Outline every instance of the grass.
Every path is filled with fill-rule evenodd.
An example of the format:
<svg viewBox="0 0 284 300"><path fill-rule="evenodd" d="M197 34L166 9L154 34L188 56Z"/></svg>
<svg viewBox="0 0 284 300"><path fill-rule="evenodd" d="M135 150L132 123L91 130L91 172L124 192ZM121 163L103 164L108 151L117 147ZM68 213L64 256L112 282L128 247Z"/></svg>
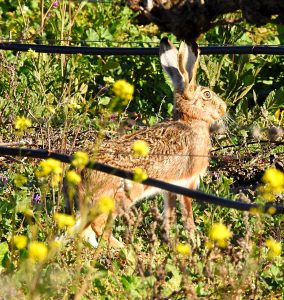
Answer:
<svg viewBox="0 0 284 300"><path fill-rule="evenodd" d="M163 231L163 206L161 196L151 199L145 199L132 208L129 214L113 220L113 231L116 238L126 244L122 250L111 249L103 239L97 248L93 248L78 235L70 238L66 244L55 243L57 237L68 232L67 228L60 228L53 215L64 210L63 191L63 177L69 166L61 165L56 185L52 185L51 175L41 177L35 176L41 161L5 157L1 159L0 194L0 298L9 299L240 299L282 299L284 295L283 257L276 245L267 241L281 242L283 238L283 217L237 211L194 202L196 230L193 234L184 228L179 206L177 210L177 222L172 228L170 238ZM172 117L172 94L156 57L99 57L67 55L1 52L1 56L0 103L1 141L7 145L50 149L69 154L81 150L91 153L102 139L108 139ZM261 139L269 140L269 134L265 128L282 124L281 114L275 115L282 99L281 76L269 73L273 64L281 63L281 58L269 58L262 72L263 58L229 57L204 58L199 78L203 85L209 84L225 99L235 99L233 103L228 101L232 118L227 121L227 132L213 135L213 147L222 149L215 152L208 172L202 181L200 190L234 200L240 198L244 201L263 201L258 192L264 170L272 164L281 166L283 146L272 143L251 144L251 125L260 127ZM59 1L59 6L54 7L53 2L41 1L42 7L32 0L26 3L28 10L21 4L10 1L8 6L0 5L4 22L0 33L6 36L10 30L16 36L35 39L62 38L70 36L75 40L88 40L103 39L102 46L119 39L128 40L158 41L161 35L154 26L138 26L133 22L134 16L126 7L114 6L110 9L102 4L85 3L75 4L70 1ZM121 105L112 92L113 82L123 78L135 86L134 99L127 105ZM226 35L231 40L242 35L243 41L247 36L234 27L210 32L203 38L212 43L225 42ZM215 223L223 223L232 234L223 244L213 240L210 231ZM33 123L22 130L15 129L15 120L23 115ZM21 247L15 243L14 236L27 236L27 244ZM31 252L31 244L38 240L42 245ZM275 29L268 26L269 40L275 35ZM217 83L213 80L216 69L219 73ZM276 200L283 204L283 195L278 195ZM272 76L275 80L268 85L266 80ZM240 144L230 148L224 147L232 144Z"/></svg>

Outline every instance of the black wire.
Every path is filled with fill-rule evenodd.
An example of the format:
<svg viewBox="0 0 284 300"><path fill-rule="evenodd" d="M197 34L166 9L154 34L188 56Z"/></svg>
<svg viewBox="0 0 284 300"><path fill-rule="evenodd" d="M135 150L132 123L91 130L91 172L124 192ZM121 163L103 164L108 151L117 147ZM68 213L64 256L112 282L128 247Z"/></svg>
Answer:
<svg viewBox="0 0 284 300"><path fill-rule="evenodd" d="M2 42L0 45L0 49L4 50L21 51L27 51L30 49L42 53L72 54L99 55L159 55L159 47L139 48L135 47L131 48L123 47L99 47L77 46L64 46L52 45L30 44L25 44L10 42ZM222 46L206 46L200 47L201 54L263 54L280 55L284 55L284 46L264 46L260 45L250 46L235 46L226 45Z"/></svg>
<svg viewBox="0 0 284 300"><path fill-rule="evenodd" d="M277 205L272 205L271 203L267 203L262 207L256 204L246 203L239 201L233 201L223 198L208 194L200 191L188 189L183 187L178 186L155 179L149 178L142 182L143 184L155 187L177 194L179 194L196 199L197 201L204 202L221 206L235 209L243 211L249 211L254 208L259 209L264 212L268 212L270 208L275 209L275 214L284 214L284 207ZM68 155L57 153L42 149L10 148L12 147L0 147L0 156L6 155L36 158L46 159L47 158L52 158L60 161L66 163L71 163L73 157ZM133 172L127 171L97 162L89 162L86 167L92 169L116 176L126 179L132 180L134 175Z"/></svg>
<svg viewBox="0 0 284 300"><path fill-rule="evenodd" d="M105 47L98 47L76 46L63 46L47 45L29 44L11 43L5 42L7 43L0 43L0 49L4 50L23 51L34 50L35 52L46 53L69 54L73 54L96 55L158 55L158 48L131 48L115 47L111 48Z"/></svg>
<svg viewBox="0 0 284 300"><path fill-rule="evenodd" d="M87 40L63 39L53 39L47 38L49 39L43 39L39 38L39 41L47 43L47 45L51 44L53 45L57 43L65 42L74 43L72 44L79 43L77 44L86 43L95 43L116 44L151 44L159 46L160 41L144 41L140 40L134 41L124 40L126 41L102 40ZM29 42L34 42L37 38L33 37L29 38L18 38L4 37L0 37L0 41L12 43L19 43L26 42L31 41ZM199 47L220 47L227 46L225 47L243 46L247 47L245 46L253 47L253 45L249 45L221 44L207 44L203 43L203 44L198 43ZM282 45L262 45L260 46L267 47L278 47ZM179 42L173 42L173 44L179 45ZM258 45L254 45L257 46L258 48Z"/></svg>
<svg viewBox="0 0 284 300"><path fill-rule="evenodd" d="M119 41L99 40L83 40L63 39L44 39L40 41L48 44L52 44L53 45L57 43L66 42L74 44L89 43L95 43L116 44L148 44L159 45L159 41L154 42L152 41L140 41L142 40L134 41ZM26 39L22 38L18 38L0 37L0 42L19 43L26 42L31 41L29 42L33 42L37 39L35 38L28 38ZM179 43L175 43L173 44L177 44Z"/></svg>

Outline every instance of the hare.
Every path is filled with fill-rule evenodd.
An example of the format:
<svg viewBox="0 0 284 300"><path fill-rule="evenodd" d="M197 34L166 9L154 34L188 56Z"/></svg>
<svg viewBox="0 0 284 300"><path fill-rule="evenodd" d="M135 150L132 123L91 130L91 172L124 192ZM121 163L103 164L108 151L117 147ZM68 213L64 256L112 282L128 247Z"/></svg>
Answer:
<svg viewBox="0 0 284 300"><path fill-rule="evenodd" d="M178 51L167 38L163 38L160 43L160 60L163 68L170 77L174 86L174 120L163 122L153 126L102 144L98 150L96 157L97 161L119 168L131 171L136 167L140 167L146 171L148 176L181 186L193 189L198 188L200 176L206 171L208 164L208 154L210 147L210 125L223 116L226 111L226 103L208 88L196 85L196 76L199 53L197 45L193 45L182 42ZM79 199L87 199L84 203L91 207L95 205L99 197L103 195L112 197L117 205L112 213L113 218L125 212L130 207L143 198L152 196L162 191L156 188L131 181L131 186L127 180L114 176L95 171L87 170L84 175L84 182L79 190ZM102 214L93 220L85 223L85 229L83 234L90 243L96 246L96 237L104 234L104 238L109 238L112 246L120 246L119 242L110 235L110 230L104 230L108 218L108 214ZM182 196L181 201L183 209L183 218L189 229L194 227L191 198ZM165 203L165 230L169 230L170 222L173 217L173 212L175 204L175 195L166 192ZM150 150L149 155L145 157L136 157L131 154L131 145L137 140L142 140L148 143Z"/></svg>

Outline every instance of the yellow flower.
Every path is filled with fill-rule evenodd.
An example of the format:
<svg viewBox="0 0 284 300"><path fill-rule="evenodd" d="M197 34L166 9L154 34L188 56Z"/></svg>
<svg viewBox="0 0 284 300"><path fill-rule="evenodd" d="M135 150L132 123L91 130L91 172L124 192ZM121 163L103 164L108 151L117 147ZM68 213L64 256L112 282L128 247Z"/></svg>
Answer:
<svg viewBox="0 0 284 300"><path fill-rule="evenodd" d="M121 80L117 80L113 85L113 91L115 94L117 96L127 101L128 103L131 99L132 101L134 90L134 86L129 83L123 79L119 79Z"/></svg>
<svg viewBox="0 0 284 300"><path fill-rule="evenodd" d="M271 260L272 259L276 257L281 255L281 251L282 251L281 247L281 243L276 241L276 240L269 238L271 239L266 240L266 242L265 243L268 249L268 256Z"/></svg>
<svg viewBox="0 0 284 300"><path fill-rule="evenodd" d="M53 114L55 114L56 111L54 106L50 105L45 107L48 109L49 113L50 112Z"/></svg>
<svg viewBox="0 0 284 300"><path fill-rule="evenodd" d="M81 181L81 176L78 174L73 170L69 171L66 174L66 178L68 182L69 183L73 185L78 185Z"/></svg>
<svg viewBox="0 0 284 300"><path fill-rule="evenodd" d="M34 260L43 261L45 260L48 254L48 249L46 245L44 243L36 241L32 241L29 245L28 252L30 258Z"/></svg>
<svg viewBox="0 0 284 300"><path fill-rule="evenodd" d="M284 190L284 173L276 169L277 168L269 167L265 172L263 176L262 180L264 183L264 185L259 187L259 190L262 195L263 199L267 201L272 201L274 200L276 195L282 193Z"/></svg>
<svg viewBox="0 0 284 300"><path fill-rule="evenodd" d="M32 217L34 214L32 209L26 208L23 212L26 217Z"/></svg>
<svg viewBox="0 0 284 300"><path fill-rule="evenodd" d="M176 245L176 251L180 254L185 256L189 254L191 250L191 248L189 244L186 244L180 243Z"/></svg>
<svg viewBox="0 0 284 300"><path fill-rule="evenodd" d="M54 187L58 185L61 179L61 175L59 174L52 174L51 180L51 184L53 188Z"/></svg>
<svg viewBox="0 0 284 300"><path fill-rule="evenodd" d="M73 156L72 165L76 167L77 168L82 169L88 164L89 160L88 154L84 152L80 151L76 152L75 152Z"/></svg>
<svg viewBox="0 0 284 300"><path fill-rule="evenodd" d="M14 185L15 183L16 187L20 187L27 183L27 178L24 176L20 174L16 174L14 178Z"/></svg>
<svg viewBox="0 0 284 300"><path fill-rule="evenodd" d="M141 183L147 179L148 177L147 173L141 168L137 167L138 168L135 168L133 173L134 173L133 181L134 180L136 182Z"/></svg>
<svg viewBox="0 0 284 300"><path fill-rule="evenodd" d="M132 145L132 149L135 155L138 156L147 156L150 150L147 142L146 142L142 140L139 140L135 141Z"/></svg>
<svg viewBox="0 0 284 300"><path fill-rule="evenodd" d="M274 114L274 116L278 121L280 117L280 112L281 114L280 109L279 107Z"/></svg>
<svg viewBox="0 0 284 300"><path fill-rule="evenodd" d="M272 215L276 213L276 208L274 207L269 207L267 211L268 214Z"/></svg>
<svg viewBox="0 0 284 300"><path fill-rule="evenodd" d="M217 244L221 247L226 247L228 239L232 236L232 234L228 228L223 224L221 223L216 223L214 224L213 224L209 232L209 236L211 240L217 242Z"/></svg>
<svg viewBox="0 0 284 300"><path fill-rule="evenodd" d="M61 213L55 213L54 215L54 219L60 229L64 229L66 227L72 227L75 223L75 219L72 215L68 215Z"/></svg>
<svg viewBox="0 0 284 300"><path fill-rule="evenodd" d="M262 193L262 196L265 201L270 202L274 201L275 197L274 193L271 191L270 192L266 191L267 192Z"/></svg>
<svg viewBox="0 0 284 300"><path fill-rule="evenodd" d="M37 58L38 55L37 54L34 50L30 49L27 51L27 55L26 55L29 59L33 59Z"/></svg>
<svg viewBox="0 0 284 300"><path fill-rule="evenodd" d="M49 158L44 161L41 161L40 164L41 169L40 170L36 172L36 176L39 177L44 177L50 174L54 174L58 175L62 174L61 162L52 158Z"/></svg>
<svg viewBox="0 0 284 300"><path fill-rule="evenodd" d="M252 215L256 215L255 216L260 214L261 212L260 208L256 207L251 207L249 210L249 211Z"/></svg>
<svg viewBox="0 0 284 300"><path fill-rule="evenodd" d="M17 235L13 237L13 242L17 249L24 249L26 247L28 239L27 236L21 235Z"/></svg>
<svg viewBox="0 0 284 300"><path fill-rule="evenodd" d="M115 206L115 202L114 199L108 196L103 196L99 198L95 207L96 211L99 213L108 213L114 210Z"/></svg>
<svg viewBox="0 0 284 300"><path fill-rule="evenodd" d="M14 124L15 129L20 133L24 133L22 132L24 131L30 127L31 127L32 123L30 119L24 117L20 117L18 116L15 121Z"/></svg>
<svg viewBox="0 0 284 300"><path fill-rule="evenodd" d="M209 250L211 250L213 248L214 244L210 241L206 241L205 243L205 247Z"/></svg>
<svg viewBox="0 0 284 300"><path fill-rule="evenodd" d="M271 167L266 170L262 179L262 181L270 186L272 187L270 188L279 188L279 186L282 190L284 186L284 173L276 169Z"/></svg>
<svg viewBox="0 0 284 300"><path fill-rule="evenodd" d="M277 121L279 121L277 122L281 121L281 125L283 125L284 121L283 119L284 117L284 112L283 108L278 108L276 112L275 111L274 116L276 120Z"/></svg>
<svg viewBox="0 0 284 300"><path fill-rule="evenodd" d="M81 107L80 103L79 105L76 99L72 97L70 100L70 101L67 106L72 110L78 109L82 108Z"/></svg>

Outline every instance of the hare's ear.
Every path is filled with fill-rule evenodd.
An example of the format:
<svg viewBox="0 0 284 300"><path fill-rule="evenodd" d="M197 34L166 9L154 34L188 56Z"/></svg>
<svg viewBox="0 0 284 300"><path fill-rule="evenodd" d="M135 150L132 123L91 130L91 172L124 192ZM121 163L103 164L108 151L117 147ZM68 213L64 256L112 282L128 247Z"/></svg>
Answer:
<svg viewBox="0 0 284 300"><path fill-rule="evenodd" d="M166 37L161 40L160 44L159 53L160 59L162 66L165 71L170 77L173 83L175 89L181 92L183 92L184 88L184 80L182 75L179 70L178 59L178 50Z"/></svg>
<svg viewBox="0 0 284 300"><path fill-rule="evenodd" d="M179 49L178 54L178 63L179 69L184 79L185 83L185 88L184 86L185 91L187 91L192 92L196 90L196 77L199 60L199 51L198 47L196 43L188 44L184 42L182 42Z"/></svg>

